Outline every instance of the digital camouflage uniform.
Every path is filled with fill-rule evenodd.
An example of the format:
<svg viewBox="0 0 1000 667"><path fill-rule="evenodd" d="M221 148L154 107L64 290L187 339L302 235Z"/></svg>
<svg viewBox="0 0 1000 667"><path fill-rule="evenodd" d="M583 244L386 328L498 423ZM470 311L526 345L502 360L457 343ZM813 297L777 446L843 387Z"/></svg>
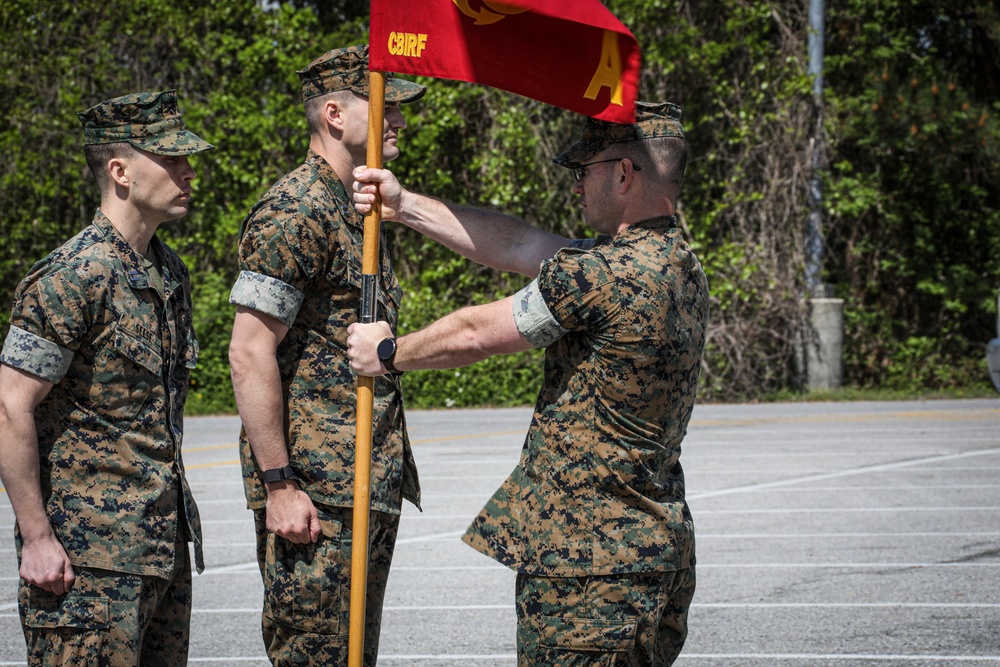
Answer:
<svg viewBox="0 0 1000 667"><path fill-rule="evenodd" d="M40 458L41 486L49 520L76 570L77 580L66 595L56 596L21 580L19 609L28 647L29 665L81 665L85 664L134 665L141 648L145 664L185 664L191 603L191 572L186 542L194 541L198 572L204 568L199 514L185 477L181 453L183 407L199 349L193 327L189 275L179 256L154 236L150 244L159 267L140 256L99 209L91 225L38 263L16 289L9 331L0 362L55 384L34 412ZM213 147L184 129L173 91L130 95L105 102L80 114L87 144L127 142L147 151L182 156ZM19 532L16 536L19 558L22 544Z"/></svg>
<svg viewBox="0 0 1000 667"><path fill-rule="evenodd" d="M265 587L263 631L268 654L275 665L346 665L349 629L352 516L356 435L356 378L347 358L347 327L358 320L362 280L363 220L333 168L319 155L310 150L305 163L278 181L252 209L240 228L239 275L230 302L269 315L290 327L277 352L285 406L286 434L290 463L319 512L323 532L316 544L296 545L266 529L266 491L245 430L241 435L241 455L248 507L255 512L259 563ZM405 427L399 376L377 378L374 385L370 544L365 640L365 664L376 663L383 596L392 556L402 500L420 501L417 474ZM299 73L305 99L348 88L367 96L367 46L333 50ZM382 237L380 244L377 317L395 327L402 293ZM405 80L389 79L386 90L387 102L408 102L420 98L425 89Z"/></svg>
<svg viewBox="0 0 1000 667"><path fill-rule="evenodd" d="M514 314L519 331L536 347L546 346L544 380L519 464L470 527L463 539L476 549L517 571L518 648L520 665L669 665L681 648L686 631L686 614L694 588L694 534L679 456L694 403L708 317L708 286L702 267L669 216L645 220L618 233L564 249L542 265L539 276L515 297ZM676 106L637 104L637 126L621 126L588 119L582 141L556 160L572 168L614 142L665 136L683 137Z"/></svg>

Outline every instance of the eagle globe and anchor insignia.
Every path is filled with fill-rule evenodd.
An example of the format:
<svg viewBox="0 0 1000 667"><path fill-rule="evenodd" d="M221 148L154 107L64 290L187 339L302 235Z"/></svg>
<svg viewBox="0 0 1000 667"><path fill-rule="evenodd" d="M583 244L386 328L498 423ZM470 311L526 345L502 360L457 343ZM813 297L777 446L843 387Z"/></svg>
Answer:
<svg viewBox="0 0 1000 667"><path fill-rule="evenodd" d="M480 0L481 7L478 11L471 6L470 0L453 0L454 4L467 16L476 19L474 25L486 25L494 23L501 20L507 16L522 13L530 10L517 7L495 0Z"/></svg>

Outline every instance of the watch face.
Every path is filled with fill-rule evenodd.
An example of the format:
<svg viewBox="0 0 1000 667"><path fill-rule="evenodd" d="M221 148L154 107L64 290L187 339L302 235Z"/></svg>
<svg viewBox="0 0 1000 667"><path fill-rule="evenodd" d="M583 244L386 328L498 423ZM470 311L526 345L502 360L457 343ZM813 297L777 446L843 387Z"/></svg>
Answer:
<svg viewBox="0 0 1000 667"><path fill-rule="evenodd" d="M396 342L394 338L385 338L377 345L377 354L380 360L385 361L383 360L391 359L395 353L396 349Z"/></svg>

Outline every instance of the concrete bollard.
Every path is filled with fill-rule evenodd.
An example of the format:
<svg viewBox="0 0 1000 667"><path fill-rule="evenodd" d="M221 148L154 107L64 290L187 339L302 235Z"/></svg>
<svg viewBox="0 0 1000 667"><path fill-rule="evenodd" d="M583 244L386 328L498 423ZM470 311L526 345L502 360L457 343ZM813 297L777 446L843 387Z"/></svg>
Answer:
<svg viewBox="0 0 1000 667"><path fill-rule="evenodd" d="M813 298L808 300L809 312L806 330L803 334L797 352L798 361L804 388L811 391L820 390L841 389L843 382L844 300L837 298Z"/></svg>

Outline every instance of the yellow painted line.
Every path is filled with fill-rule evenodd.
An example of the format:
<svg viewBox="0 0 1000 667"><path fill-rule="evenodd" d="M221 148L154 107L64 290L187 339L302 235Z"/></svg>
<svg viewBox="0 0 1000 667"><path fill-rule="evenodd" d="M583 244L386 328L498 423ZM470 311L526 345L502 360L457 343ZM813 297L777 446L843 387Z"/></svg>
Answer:
<svg viewBox="0 0 1000 667"><path fill-rule="evenodd" d="M221 449L226 449L238 447L238 443L230 443L226 444L194 448L183 447L183 453L189 453L216 450Z"/></svg>
<svg viewBox="0 0 1000 667"><path fill-rule="evenodd" d="M503 436L514 435L522 435L526 433L526 430L518 430L516 431L506 431L486 433L467 434L443 437L416 439L411 440L411 444L424 444L434 442L439 442L465 440L472 438L479 438Z"/></svg>

